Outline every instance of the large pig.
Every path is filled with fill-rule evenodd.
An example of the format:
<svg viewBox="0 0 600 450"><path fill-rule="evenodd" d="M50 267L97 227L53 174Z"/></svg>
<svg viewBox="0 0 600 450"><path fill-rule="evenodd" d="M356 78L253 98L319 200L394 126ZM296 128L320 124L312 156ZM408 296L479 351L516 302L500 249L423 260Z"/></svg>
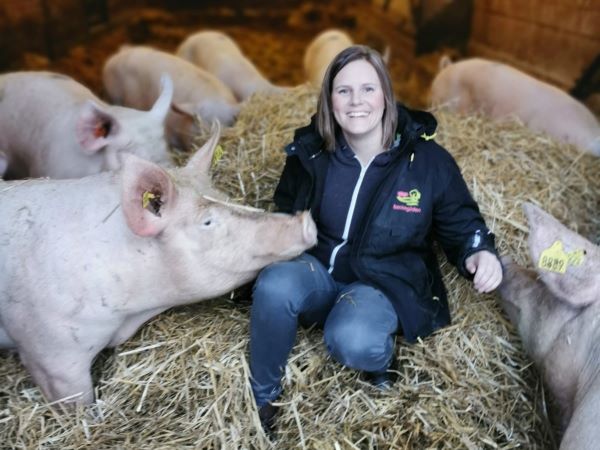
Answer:
<svg viewBox="0 0 600 450"><path fill-rule="evenodd" d="M310 84L315 87L320 87L322 83L325 73L330 63L338 53L354 44L349 35L343 31L336 29L331 29L322 32L314 38L307 48L304 55L304 69L306 77Z"/></svg>
<svg viewBox="0 0 600 450"><path fill-rule="evenodd" d="M440 61L440 70L432 82L431 91L431 101L433 105L444 105L451 109L461 113L473 113L480 112L494 119L503 119L512 115L517 117L527 126L536 132L544 132L559 140L573 144L586 151L600 156L600 125L592 113L582 104L565 92L549 84L536 79L510 66L489 60L474 58L452 63L446 57Z"/></svg>
<svg viewBox="0 0 600 450"><path fill-rule="evenodd" d="M191 35L178 47L176 54L180 57L211 73L229 87L239 101L243 101L256 92L273 93L285 92L286 88L276 86L266 79L254 65L242 52L234 40L224 33L217 31L202 31Z"/></svg>
<svg viewBox="0 0 600 450"><path fill-rule="evenodd" d="M173 90L171 80L165 77L163 90L156 90L149 105L149 112L108 105L97 98L90 90L67 76L48 72L14 72L0 76L0 148L4 153L0 157L4 162L4 179L32 177L77 178L107 170L117 170L120 166L120 154L127 152L163 164L170 164L164 132L164 122L169 109Z"/></svg>
<svg viewBox="0 0 600 450"><path fill-rule="evenodd" d="M296 256L316 243L316 228L308 212L294 216L268 213L219 201L220 194L211 188L208 170L219 135L217 131L183 168L166 170L155 164L133 156L126 156L120 173L106 173L75 180L36 180L0 182L0 347L17 349L22 361L48 400L53 401L72 396L70 400L85 403L94 401L90 365L100 350L122 344L146 321L170 307L218 296L250 280L267 264Z"/></svg>
<svg viewBox="0 0 600 450"><path fill-rule="evenodd" d="M503 307L518 330L526 350L543 373L545 381L560 410L562 428L565 432L561 444L561 450L576 450L597 449L600 438L600 333L600 248L563 226L554 218L537 207L529 204L524 207L530 226L529 247L535 271L524 269L505 258L505 276L500 288Z"/></svg>
<svg viewBox="0 0 600 450"><path fill-rule="evenodd" d="M159 80L162 73L168 73L173 80L174 89L172 110L167 119L167 133L172 144L179 147L190 148L193 137L197 133L194 116L198 115L207 121L218 120L225 125L232 124L240 108L231 90L212 74L177 56L148 47L140 46L124 46L106 62L103 71L103 80L105 89L111 100L117 103L136 108L147 108L159 89Z"/></svg>

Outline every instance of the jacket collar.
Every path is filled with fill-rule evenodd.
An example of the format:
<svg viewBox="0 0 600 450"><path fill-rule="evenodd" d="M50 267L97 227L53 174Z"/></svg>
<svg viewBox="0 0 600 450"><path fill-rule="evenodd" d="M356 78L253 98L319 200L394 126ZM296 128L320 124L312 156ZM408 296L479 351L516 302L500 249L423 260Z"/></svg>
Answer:
<svg viewBox="0 0 600 450"><path fill-rule="evenodd" d="M398 125L396 131L397 139L400 151L420 139L427 140L431 139L435 135L435 131L437 127L437 121L431 113L424 111L410 109L397 102L398 118ZM311 117L309 125L300 128L295 131L293 142L286 146L285 151L288 156L296 154L302 160L309 160L314 159L320 156L325 152L324 147L324 140L319 134L316 127L316 114Z"/></svg>

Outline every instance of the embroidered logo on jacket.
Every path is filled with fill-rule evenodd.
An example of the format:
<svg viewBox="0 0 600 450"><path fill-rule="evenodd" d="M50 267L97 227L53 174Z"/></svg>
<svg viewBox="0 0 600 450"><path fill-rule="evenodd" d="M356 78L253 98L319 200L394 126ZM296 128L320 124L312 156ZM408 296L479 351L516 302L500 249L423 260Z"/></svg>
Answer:
<svg viewBox="0 0 600 450"><path fill-rule="evenodd" d="M417 213L421 213L421 208L418 207L421 197L421 193L417 189L413 189L408 192L402 191L398 191L396 195L396 199L400 204L394 204L393 207L394 210L401 210L406 212Z"/></svg>

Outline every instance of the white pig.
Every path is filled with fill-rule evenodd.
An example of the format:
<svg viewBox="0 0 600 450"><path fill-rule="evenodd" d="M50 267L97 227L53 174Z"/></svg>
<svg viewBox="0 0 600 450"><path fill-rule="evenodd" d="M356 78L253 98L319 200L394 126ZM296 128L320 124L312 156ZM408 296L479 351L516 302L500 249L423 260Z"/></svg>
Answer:
<svg viewBox="0 0 600 450"><path fill-rule="evenodd" d="M173 90L171 80L165 77L163 89L155 92L149 112L108 105L97 98L90 90L67 76L49 72L14 72L0 76L0 148L4 153L2 157L5 166L4 175L5 179L32 177L73 178L81 177L107 170L117 170L120 166L120 155L125 152L166 165L170 164L164 132L164 122L169 109Z"/></svg>
<svg viewBox="0 0 600 450"><path fill-rule="evenodd" d="M440 65L441 69L432 82L431 91L431 101L433 105L446 105L449 109L462 113L483 113L491 118L500 120L512 116L518 117L526 126L537 132L544 132L561 141L573 144L586 151L600 156L600 125L592 113L582 104L562 90L507 65L483 59L474 58L452 63L446 58L442 58Z"/></svg>
<svg viewBox="0 0 600 450"><path fill-rule="evenodd" d="M236 99L230 89L212 74L183 59L169 53L143 46L124 46L105 63L103 71L103 83L108 96L116 103L137 108L147 108L158 90L161 73L168 73L173 80L174 89L172 110L167 119L167 133L172 144L179 147L190 148L193 137L198 132L193 115L198 115L206 121L218 120L225 125L232 124L240 109Z"/></svg>
<svg viewBox="0 0 600 450"><path fill-rule="evenodd" d="M211 186L208 172L219 135L218 130L183 168L165 170L159 166L131 155L125 157L122 172L101 174L76 180L36 180L0 182L0 347L17 349L22 361L49 402L66 398L85 404L94 400L90 364L101 349L119 345L132 336L142 324L168 308L218 296L254 278L259 270L270 263L294 257L316 243L316 227L307 211L296 216L268 213L215 200L219 195Z"/></svg>
<svg viewBox="0 0 600 450"><path fill-rule="evenodd" d="M180 57L211 73L229 87L239 101L243 101L256 92L271 93L280 93L285 92L286 88L274 85L264 77L251 61L246 57L233 39L223 32L215 31L202 31L191 35L178 47L176 54Z"/></svg>
<svg viewBox="0 0 600 450"><path fill-rule="evenodd" d="M544 375L545 382L556 401L561 417L561 427L564 432L560 450L590 450L598 448L600 438L600 323L600 248L564 226L554 218L531 203L524 206L530 227L529 248L536 271L523 269L508 259L504 259L505 273L500 289L502 305L521 335L524 347Z"/></svg>
<svg viewBox="0 0 600 450"><path fill-rule="evenodd" d="M315 87L320 87L327 69L332 60L343 50L353 45L353 42L349 35L343 31L335 29L331 29L322 32L314 38L307 48L304 55L304 69L306 77L310 84Z"/></svg>

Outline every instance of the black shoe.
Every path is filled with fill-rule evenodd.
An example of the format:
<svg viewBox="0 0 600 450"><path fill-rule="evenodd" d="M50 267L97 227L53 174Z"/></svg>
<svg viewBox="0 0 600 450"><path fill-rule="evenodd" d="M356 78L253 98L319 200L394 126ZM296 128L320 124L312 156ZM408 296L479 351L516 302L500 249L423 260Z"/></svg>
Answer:
<svg viewBox="0 0 600 450"><path fill-rule="evenodd" d="M259 408L258 411L259 418L263 429L268 436L271 437L273 436L275 421L275 417L279 407L275 406L271 403L267 403Z"/></svg>
<svg viewBox="0 0 600 450"><path fill-rule="evenodd" d="M392 385L394 384L398 377L398 361L395 355L393 355L389 366L385 371L379 372L370 372L364 371L363 376L364 380L367 381L377 388L383 390L391 389Z"/></svg>

